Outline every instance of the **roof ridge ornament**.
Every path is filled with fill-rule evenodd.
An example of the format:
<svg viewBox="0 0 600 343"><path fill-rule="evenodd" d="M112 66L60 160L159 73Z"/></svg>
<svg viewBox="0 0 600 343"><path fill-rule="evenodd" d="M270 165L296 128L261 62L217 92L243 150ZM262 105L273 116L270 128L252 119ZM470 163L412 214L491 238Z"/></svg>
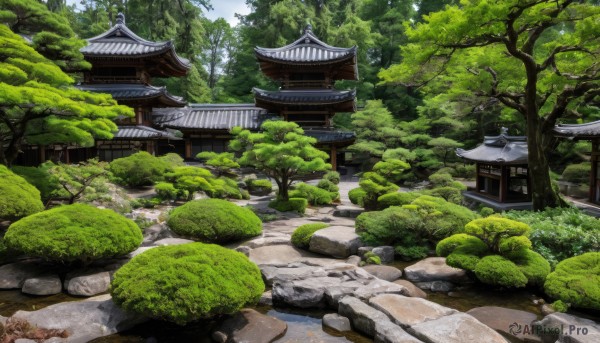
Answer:
<svg viewBox="0 0 600 343"><path fill-rule="evenodd" d="M312 29L313 29L312 25L310 24L311 23L307 24L304 30L304 33L308 33L308 32L312 33Z"/></svg>
<svg viewBox="0 0 600 343"><path fill-rule="evenodd" d="M125 25L125 15L121 12L120 11L117 15L116 20L116 24L119 25Z"/></svg>

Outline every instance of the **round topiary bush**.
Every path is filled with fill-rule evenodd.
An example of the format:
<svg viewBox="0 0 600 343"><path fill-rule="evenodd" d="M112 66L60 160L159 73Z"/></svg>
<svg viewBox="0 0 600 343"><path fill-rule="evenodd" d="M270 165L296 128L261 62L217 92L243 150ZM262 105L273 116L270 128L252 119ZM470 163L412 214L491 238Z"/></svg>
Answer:
<svg viewBox="0 0 600 343"><path fill-rule="evenodd" d="M570 303L575 307L588 308L600 310L600 252L590 252L564 260L557 265L555 271L549 274L546 279L544 286L545 292L553 298L561 300L566 303Z"/></svg>
<svg viewBox="0 0 600 343"><path fill-rule="evenodd" d="M316 231L329 227L331 225L324 223L311 223L305 224L300 226L295 229L291 237L291 241L293 245L299 248L306 249L309 247L310 240L312 236Z"/></svg>
<svg viewBox="0 0 600 343"><path fill-rule="evenodd" d="M523 287L527 285L528 281L527 277L525 276L513 262L499 255L488 255L490 256L483 257L475 267L474 272L478 279L482 282L488 284L506 287Z"/></svg>
<svg viewBox="0 0 600 343"><path fill-rule="evenodd" d="M259 268L242 254L214 244L192 243L180 245L158 247L147 251L135 257L116 272L111 285L111 294L116 304L125 310L158 319L170 321L182 325L188 322L221 314L231 314L250 304L256 303L265 289Z"/></svg>
<svg viewBox="0 0 600 343"><path fill-rule="evenodd" d="M217 199L205 199L199 200L191 201L173 210L170 215L167 223L172 230L180 235L206 242L220 243L252 237L258 235L262 232L262 223L258 216L247 208L243 208L225 200Z"/></svg>
<svg viewBox="0 0 600 343"><path fill-rule="evenodd" d="M409 204L416 199L422 195L416 192L395 192L393 193L389 193L382 195L377 199L378 205L380 209L385 209L392 206L400 206Z"/></svg>
<svg viewBox="0 0 600 343"><path fill-rule="evenodd" d="M351 189L348 193L349 199L351 203L356 205L363 206L364 200L365 195L366 197L366 191L361 188L353 188L355 189Z"/></svg>
<svg viewBox="0 0 600 343"><path fill-rule="evenodd" d="M17 175L4 166L0 164L0 188L1 192L0 201L0 221L5 220L13 221L31 214L42 211L44 207L41 201L39 190L29 183L23 178Z"/></svg>
<svg viewBox="0 0 600 343"><path fill-rule="evenodd" d="M58 207L26 217L12 224L5 234L4 241L7 247L31 256L38 257L57 262L82 262L86 264L94 260L124 255L136 249L141 243L143 239L141 231L135 222L122 216L111 210L98 208L84 204L72 204Z"/></svg>
<svg viewBox="0 0 600 343"><path fill-rule="evenodd" d="M110 170L118 183L131 187L137 187L151 185L156 181L162 180L165 173L171 170L172 166L165 160L154 156L145 151L141 151L130 156L116 159L110 163Z"/></svg>

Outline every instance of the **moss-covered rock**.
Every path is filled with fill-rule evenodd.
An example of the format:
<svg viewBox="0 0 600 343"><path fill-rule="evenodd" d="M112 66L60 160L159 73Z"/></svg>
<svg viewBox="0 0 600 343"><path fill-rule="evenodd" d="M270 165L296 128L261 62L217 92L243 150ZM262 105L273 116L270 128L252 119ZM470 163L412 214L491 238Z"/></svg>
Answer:
<svg viewBox="0 0 600 343"><path fill-rule="evenodd" d="M205 242L221 243L248 238L258 235L262 232L262 223L258 216L250 210L236 205L225 200L217 199L203 199L189 202L173 210L170 215L167 223L172 230L180 235Z"/></svg>
<svg viewBox="0 0 600 343"><path fill-rule="evenodd" d="M556 267L555 271L548 275L544 284L545 292L554 299L558 299L571 304L575 307L590 308L600 310L600 252L590 252L567 259L559 263Z"/></svg>
<svg viewBox="0 0 600 343"><path fill-rule="evenodd" d="M243 307L257 302L265 288L259 268L242 254L213 244L192 243L182 245L158 247L147 251L135 257L116 272L111 285L111 294L116 304L126 310L146 316L183 325L192 321L217 315L235 313Z"/></svg>
<svg viewBox="0 0 600 343"><path fill-rule="evenodd" d="M1 192L0 199L0 220L8 220L13 221L40 211L44 209L40 196L40 191L20 176L17 175L4 166L0 164L0 188Z"/></svg>
<svg viewBox="0 0 600 343"><path fill-rule="evenodd" d="M136 249L141 243L143 238L141 231L135 222L120 215L111 210L101 209L86 204L72 204L58 207L29 216L12 224L7 231L4 238L7 247L30 256L34 256L57 262L73 262L77 261L88 263L94 260L124 255Z"/></svg>
<svg viewBox="0 0 600 343"><path fill-rule="evenodd" d="M289 198L287 201L283 200L275 200L271 201L268 205L269 207L282 212L293 212L291 211L297 212L304 215L308 203L307 199L303 198Z"/></svg>
<svg viewBox="0 0 600 343"><path fill-rule="evenodd" d="M265 179L249 179L245 181L245 182L249 192L253 195L267 195L271 193L272 191L272 184L269 180Z"/></svg>
<svg viewBox="0 0 600 343"><path fill-rule="evenodd" d="M304 249L308 249L311 237L317 231L328 227L331 225L324 223L311 223L305 224L300 226L295 229L291 237L291 241L294 246Z"/></svg>

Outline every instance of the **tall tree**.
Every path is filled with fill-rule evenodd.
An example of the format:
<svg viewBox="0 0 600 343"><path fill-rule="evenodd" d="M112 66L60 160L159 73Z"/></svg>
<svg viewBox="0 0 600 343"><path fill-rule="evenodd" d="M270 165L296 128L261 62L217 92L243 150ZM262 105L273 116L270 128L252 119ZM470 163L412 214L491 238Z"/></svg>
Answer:
<svg viewBox="0 0 600 343"><path fill-rule="evenodd" d="M206 34L206 43L204 47L203 62L207 69L208 75L208 86L212 89L214 89L217 83L218 77L218 72L223 66L227 53L226 49L232 38L233 31L229 24L223 18L219 18L213 21L206 19L203 21Z"/></svg>
<svg viewBox="0 0 600 343"><path fill-rule="evenodd" d="M552 190L547 156L555 141L552 131L558 120L569 115L581 116L581 108L589 108L600 93L600 78L598 58L600 48L600 7L573 0L510 0L494 3L481 0L461 1L461 6L449 6L443 11L430 14L424 22L409 29L407 33L412 42L402 48L403 62L380 73L385 82L400 83L412 87L424 87L428 91L444 92L453 87L462 87L464 97L476 96L485 101L492 98L500 102L506 110L521 114L526 124L526 135L528 139L529 169L532 176L532 198L534 208L538 210L561 205L562 201L557 193ZM455 80L449 88L449 80Z"/></svg>

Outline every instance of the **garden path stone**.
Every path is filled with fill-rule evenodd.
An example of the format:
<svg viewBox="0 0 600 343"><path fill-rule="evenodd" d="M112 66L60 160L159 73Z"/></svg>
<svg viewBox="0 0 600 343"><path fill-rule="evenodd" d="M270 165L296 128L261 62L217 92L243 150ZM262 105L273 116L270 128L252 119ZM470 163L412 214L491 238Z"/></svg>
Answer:
<svg viewBox="0 0 600 343"><path fill-rule="evenodd" d="M413 298L395 294L382 294L374 297L369 300L370 305L384 313L396 324L406 328L410 326L456 313L456 310L442 306L427 300L420 298Z"/></svg>
<svg viewBox="0 0 600 343"><path fill-rule="evenodd" d="M357 266L359 265L362 260L360 256L356 255L351 255L353 256L349 256L347 260L346 258L346 263L351 264Z"/></svg>
<svg viewBox="0 0 600 343"><path fill-rule="evenodd" d="M284 244L291 245L291 238L288 234L284 236L272 237L264 237L258 238L245 242L244 245L249 247L249 248L253 249L265 246L280 245Z"/></svg>
<svg viewBox="0 0 600 343"><path fill-rule="evenodd" d="M156 246L148 246L146 247L140 247L135 250L129 254L127 256L128 259L130 259L144 252L153 248L156 248Z"/></svg>
<svg viewBox="0 0 600 343"><path fill-rule="evenodd" d="M157 223L145 229L143 233L144 235L144 239L141 245L145 246L153 244L155 241L167 238L172 238L176 236L166 225L161 223Z"/></svg>
<svg viewBox="0 0 600 343"><path fill-rule="evenodd" d="M349 319L336 313L330 313L323 316L322 322L323 326L334 329L340 332L351 331L351 325Z"/></svg>
<svg viewBox="0 0 600 343"><path fill-rule="evenodd" d="M484 342L489 343L507 343L507 341L498 333L489 327L483 324L470 315L460 312L448 316L444 316L438 319L427 321L411 326L407 331L416 337L427 343L480 343Z"/></svg>
<svg viewBox="0 0 600 343"><path fill-rule="evenodd" d="M325 292L327 288L335 286L340 283L339 278L329 277L311 277L307 279L290 281L283 281L275 280L273 284L273 300L274 304L283 304L303 308L323 308L327 306L327 300L325 297Z"/></svg>
<svg viewBox="0 0 600 343"><path fill-rule="evenodd" d="M81 271L67 274L64 284L65 288L69 294L80 296L93 296L102 293L107 292L109 288L111 279L109 271L102 271L98 272L90 271Z"/></svg>
<svg viewBox="0 0 600 343"><path fill-rule="evenodd" d="M55 274L47 275L26 279L21 290L24 293L34 295L50 295L57 294L62 292L62 282L59 276Z"/></svg>
<svg viewBox="0 0 600 343"><path fill-rule="evenodd" d="M252 309L242 309L242 310L226 320L221 324L216 332L220 332L227 337L227 342L236 343L245 343L249 342L256 343L269 343L274 341L284 335L287 329L287 324L280 320L260 313Z"/></svg>
<svg viewBox="0 0 600 343"><path fill-rule="evenodd" d="M422 343L422 341L412 336L395 324L389 321L384 321L376 324L376 329L377 331L373 341L376 343Z"/></svg>
<svg viewBox="0 0 600 343"><path fill-rule="evenodd" d="M422 260L404 269L405 278L413 282L422 282L445 281L456 283L468 282L469 279L464 270L451 267L446 264L446 259L442 257L431 257Z"/></svg>
<svg viewBox="0 0 600 343"><path fill-rule="evenodd" d="M546 316L541 320L534 323L535 327L548 333L540 336L543 343L558 342L581 343L595 343L600 342L600 324L591 320L564 313L557 312ZM562 327L562 333L559 331ZM552 334L556 332L560 334ZM582 331L586 329L585 333Z"/></svg>
<svg viewBox="0 0 600 343"><path fill-rule="evenodd" d="M40 275L46 273L38 261L25 261L21 262L12 263L0 266L0 289L12 289L21 288L26 280Z"/></svg>
<svg viewBox="0 0 600 343"><path fill-rule="evenodd" d="M407 295L407 290L402 286L380 279L376 279L371 282L355 290L352 295L364 300L367 300L371 298L380 294L396 294Z"/></svg>
<svg viewBox="0 0 600 343"><path fill-rule="evenodd" d="M91 341L96 338L113 334L117 332L126 330L149 319L144 317L125 312L115 305L110 295L103 295L80 301L65 302L49 306L37 311L17 311L13 317L27 320L31 324L41 328L65 330L70 334L69 338L52 341L61 342L82 343Z"/></svg>
<svg viewBox="0 0 600 343"><path fill-rule="evenodd" d="M379 256L382 264L386 264L393 263L394 259L395 252L394 247L390 246L379 246L381 247L376 247L372 249L372 251L375 255Z"/></svg>
<svg viewBox="0 0 600 343"><path fill-rule="evenodd" d="M402 271L397 268L391 266L377 265L367 265L362 268L368 272L378 278L381 279L392 282L397 280L402 277Z"/></svg>
<svg viewBox="0 0 600 343"><path fill-rule="evenodd" d="M355 232L354 227L340 226L332 226L315 232L310 240L309 250L313 252L331 256L338 258L346 258L357 253L358 248L363 245L360 238Z"/></svg>
<svg viewBox="0 0 600 343"><path fill-rule="evenodd" d="M415 285L411 282L407 280L400 279L393 282L394 283L402 286L406 288L407 290L407 296L414 297L423 298L427 298L427 293L426 293L421 289Z"/></svg>
<svg viewBox="0 0 600 343"><path fill-rule="evenodd" d="M155 241L153 244L155 246L165 246L178 245L183 244L194 243L195 241L187 239L177 238L166 238Z"/></svg>
<svg viewBox="0 0 600 343"><path fill-rule="evenodd" d="M354 205L340 205L336 207L336 208L333 212L333 216L351 218L355 218L359 215L364 212L364 209L358 206Z"/></svg>
<svg viewBox="0 0 600 343"><path fill-rule="evenodd" d="M376 336L376 327L377 323L390 322L387 316L383 313L366 304L357 298L350 296L346 296L340 300L339 304L338 313L350 319L353 327L357 330L371 337ZM399 326L398 329L402 330Z"/></svg>
<svg viewBox="0 0 600 343"><path fill-rule="evenodd" d="M482 323L503 334L514 337L520 341L535 342L541 342L540 338L529 331L529 334L524 333L522 329L518 328L532 327L532 323L538 319L536 314L529 312L505 308L493 306L485 306L474 308L466 312L466 313L474 317Z"/></svg>
<svg viewBox="0 0 600 343"><path fill-rule="evenodd" d="M250 260L258 265L276 265L283 266L293 262L308 261L312 261L314 265L322 265L340 262L332 259L323 258L319 255L299 249L290 245L276 245L274 246L267 246L254 249L251 250L249 256Z"/></svg>

